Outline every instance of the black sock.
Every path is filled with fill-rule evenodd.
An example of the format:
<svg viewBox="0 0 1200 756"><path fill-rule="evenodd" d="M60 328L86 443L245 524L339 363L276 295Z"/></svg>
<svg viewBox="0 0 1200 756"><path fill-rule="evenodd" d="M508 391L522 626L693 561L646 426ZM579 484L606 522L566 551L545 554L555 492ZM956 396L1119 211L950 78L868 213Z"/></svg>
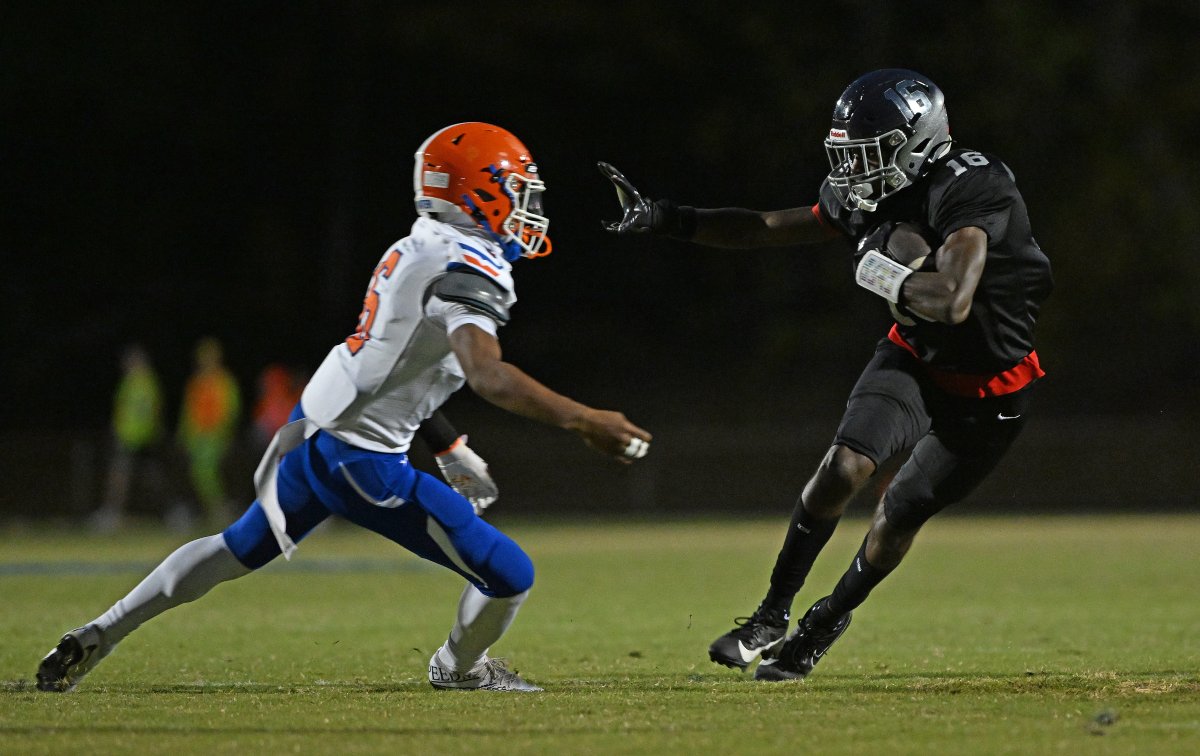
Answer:
<svg viewBox="0 0 1200 756"><path fill-rule="evenodd" d="M833 534L840 517L825 520L817 519L807 512L802 500L797 502L783 546L777 558L771 577L769 590L762 605L769 609L781 609L786 612L790 611L792 601L802 586L817 556Z"/></svg>
<svg viewBox="0 0 1200 756"><path fill-rule="evenodd" d="M872 589L880 583L893 569L881 569L870 564L866 558L867 539L865 538L848 570L843 574L833 592L820 608L816 611L811 619L816 625L827 625L836 622L837 618L861 605L866 599Z"/></svg>

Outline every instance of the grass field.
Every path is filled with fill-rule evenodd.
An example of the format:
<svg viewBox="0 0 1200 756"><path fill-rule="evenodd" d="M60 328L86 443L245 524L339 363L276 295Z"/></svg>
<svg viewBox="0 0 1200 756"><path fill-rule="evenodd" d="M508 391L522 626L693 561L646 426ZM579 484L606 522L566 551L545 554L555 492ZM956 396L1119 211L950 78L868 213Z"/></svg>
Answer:
<svg viewBox="0 0 1200 756"><path fill-rule="evenodd" d="M152 529L109 538L40 530L5 531L0 559L0 685L0 753L532 753L1200 753L1200 515L1084 518L939 519L928 525L907 561L856 614L855 623L806 682L764 684L707 662L706 645L759 600L781 537L783 522L500 523L531 553L539 580L515 627L494 651L547 691L532 695L436 692L425 681L425 663L450 627L461 583L374 536L346 527L329 528L305 541L292 564L275 564L151 622L132 636L72 694L52 695L32 689L33 670L60 633L101 613L180 541ZM866 521L845 521L796 603L799 610L830 588L861 540Z"/></svg>

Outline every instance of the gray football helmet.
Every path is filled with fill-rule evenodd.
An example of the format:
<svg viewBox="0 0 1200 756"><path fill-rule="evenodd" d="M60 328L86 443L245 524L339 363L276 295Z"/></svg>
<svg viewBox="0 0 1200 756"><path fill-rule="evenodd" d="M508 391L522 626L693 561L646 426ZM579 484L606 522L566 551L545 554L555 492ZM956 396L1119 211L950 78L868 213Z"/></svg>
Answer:
<svg viewBox="0 0 1200 756"><path fill-rule="evenodd" d="M838 199L847 208L874 212L880 200L906 187L929 171L933 163L950 149L951 141L943 93L928 77L907 69L882 69L863 75L847 87L835 105L830 132L825 144L831 167L828 180Z"/></svg>

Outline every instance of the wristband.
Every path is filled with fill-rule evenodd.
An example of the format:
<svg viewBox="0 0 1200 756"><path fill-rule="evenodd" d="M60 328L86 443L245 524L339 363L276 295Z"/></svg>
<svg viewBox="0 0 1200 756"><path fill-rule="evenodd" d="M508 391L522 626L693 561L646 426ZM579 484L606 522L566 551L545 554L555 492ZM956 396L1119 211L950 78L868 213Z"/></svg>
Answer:
<svg viewBox="0 0 1200 756"><path fill-rule="evenodd" d="M857 284L883 297L894 304L900 300L900 290L905 279L915 271L910 268L897 262L875 250L870 250L863 257L856 269L855 280Z"/></svg>
<svg viewBox="0 0 1200 756"><path fill-rule="evenodd" d="M654 210L651 227L653 233L666 235L681 240L690 240L694 234L697 223L697 216L696 209L691 206L680 206L668 199L661 199L654 202Z"/></svg>
<svg viewBox="0 0 1200 756"><path fill-rule="evenodd" d="M440 410L435 412L421 423L416 432L426 444L431 452L436 455L450 450L458 441L460 435Z"/></svg>

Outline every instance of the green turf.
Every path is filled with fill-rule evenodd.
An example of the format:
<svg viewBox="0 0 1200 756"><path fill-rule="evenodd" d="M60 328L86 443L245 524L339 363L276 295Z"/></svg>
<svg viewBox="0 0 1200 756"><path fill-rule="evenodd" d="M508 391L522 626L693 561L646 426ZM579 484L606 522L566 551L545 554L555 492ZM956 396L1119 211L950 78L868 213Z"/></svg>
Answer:
<svg viewBox="0 0 1200 756"><path fill-rule="evenodd" d="M504 527L532 553L539 582L513 630L494 651L548 691L537 695L435 692L424 682L425 663L449 628L461 583L373 536L345 527L327 529L303 543L294 563L273 565L151 622L132 636L72 694L58 695L33 691L31 674L58 634L99 614L180 541L162 532L140 531L109 538L35 530L5 532L0 567L0 753L176 753L583 753L1200 753L1200 516L934 520L922 533L909 559L856 614L854 625L805 683L762 684L707 662L706 645L759 600L783 530L783 521L538 524L512 521ZM798 610L830 587L857 547L866 522L852 519L842 525L796 604Z"/></svg>

